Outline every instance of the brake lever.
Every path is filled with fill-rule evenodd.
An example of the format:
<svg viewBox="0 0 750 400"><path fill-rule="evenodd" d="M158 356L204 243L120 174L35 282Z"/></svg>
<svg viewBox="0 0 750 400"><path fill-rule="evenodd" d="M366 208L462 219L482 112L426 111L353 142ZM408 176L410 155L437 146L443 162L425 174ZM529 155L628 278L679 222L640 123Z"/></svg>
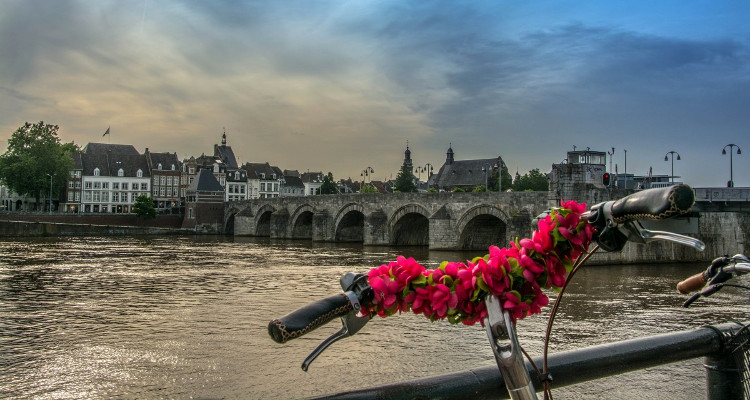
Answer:
<svg viewBox="0 0 750 400"><path fill-rule="evenodd" d="M319 344L305 359L301 365L302 371L307 371L311 363L325 350L332 344L341 339L352 336L362 329L371 318L371 315L360 315L361 308L361 302L369 301L372 298L373 292L367 281L367 276L360 274L355 274L350 272L344 275L340 278L340 283L345 294L352 305L352 311L340 318L342 323L342 328Z"/></svg>
<svg viewBox="0 0 750 400"><path fill-rule="evenodd" d="M637 220L632 220L619 225L627 232L629 240L639 243L648 243L659 240L664 240L692 247L699 251L705 251L705 245L701 240L688 236L666 231L652 231L643 227Z"/></svg>
<svg viewBox="0 0 750 400"><path fill-rule="evenodd" d="M357 316L359 310L353 311L340 318L342 322L342 328L319 344L305 359L302 364L301 367L303 371L307 371L311 363L325 350L332 344L341 339L352 336L362 329L371 318L370 316ZM352 292L348 292L347 292L347 295Z"/></svg>

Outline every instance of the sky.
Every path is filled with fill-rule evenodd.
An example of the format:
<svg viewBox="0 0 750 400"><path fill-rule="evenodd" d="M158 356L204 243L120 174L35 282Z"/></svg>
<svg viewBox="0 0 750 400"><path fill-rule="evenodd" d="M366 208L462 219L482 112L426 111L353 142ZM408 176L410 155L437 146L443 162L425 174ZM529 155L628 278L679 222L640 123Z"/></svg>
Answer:
<svg viewBox="0 0 750 400"><path fill-rule="evenodd" d="M696 187L725 187L732 168L735 186L750 186L750 13L750 1L422 1L388 0L367 1L101 0L0 0L0 150L5 151L9 136L26 121L58 124L61 141L84 145L90 142L132 144L140 151L176 152L181 159L212 153L223 132L240 162L268 162L283 169L332 172L335 178L361 180L362 170L373 168L373 180L396 178L408 143L415 167L433 166L436 173L452 145L457 160L502 157L512 174L537 168L545 173L574 149L613 152L606 169L643 175L671 175ZM728 144L737 144L744 154L725 155L721 151ZM676 151L681 160L664 161L669 151Z"/></svg>

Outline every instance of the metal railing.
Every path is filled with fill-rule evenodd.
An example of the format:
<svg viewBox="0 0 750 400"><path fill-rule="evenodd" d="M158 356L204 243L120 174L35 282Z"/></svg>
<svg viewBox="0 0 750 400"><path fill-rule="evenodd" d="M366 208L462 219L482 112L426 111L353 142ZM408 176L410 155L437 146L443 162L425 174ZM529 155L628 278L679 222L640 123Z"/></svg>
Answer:
<svg viewBox="0 0 750 400"><path fill-rule="evenodd" d="M553 388L561 387L642 369L701 357L705 357L707 398L713 400L743 398L741 372L736 368L733 354L725 352L725 344L731 336L742 327L737 323L727 323L697 329L663 334L601 345L554 354L548 357L549 370L553 378ZM321 397L319 399L426 399L430 398L451 399L486 399L509 398L499 371L495 365L457 373L417 380L362 389ZM526 365L538 391L542 386L528 360ZM533 361L541 366L541 357Z"/></svg>
<svg viewBox="0 0 750 400"><path fill-rule="evenodd" d="M750 202L750 188L742 187L744 188L694 188L695 198L696 201L719 202Z"/></svg>

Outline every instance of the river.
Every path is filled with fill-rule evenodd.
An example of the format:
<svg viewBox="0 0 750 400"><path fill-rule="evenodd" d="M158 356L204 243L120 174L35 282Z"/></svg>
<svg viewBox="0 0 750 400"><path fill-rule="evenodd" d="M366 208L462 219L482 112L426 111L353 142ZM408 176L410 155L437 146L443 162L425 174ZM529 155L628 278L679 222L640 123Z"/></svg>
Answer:
<svg viewBox="0 0 750 400"><path fill-rule="evenodd" d="M334 344L313 363L307 373L299 368L304 357L339 326L324 327L306 337L279 346L266 333L267 322L313 300L339 291L338 277L348 271L361 272L406 253L432 269L443 260L463 260L478 254L428 251L422 248L397 248L209 236L199 237L90 237L7 239L0 241L0 398L25 399L182 398L269 399L295 399L493 365L494 360L482 327L453 326L409 314L383 319L376 317L357 335ZM721 322L746 316L746 296L727 290L686 310L680 306L685 298L674 291L675 282L704 268L700 265L633 265L584 267L573 280L557 319L550 345L553 352ZM704 371L700 360L553 390L557 398L663 398L688 399L705 397ZM534 316L518 322L522 343L532 355L539 355L546 317Z"/></svg>

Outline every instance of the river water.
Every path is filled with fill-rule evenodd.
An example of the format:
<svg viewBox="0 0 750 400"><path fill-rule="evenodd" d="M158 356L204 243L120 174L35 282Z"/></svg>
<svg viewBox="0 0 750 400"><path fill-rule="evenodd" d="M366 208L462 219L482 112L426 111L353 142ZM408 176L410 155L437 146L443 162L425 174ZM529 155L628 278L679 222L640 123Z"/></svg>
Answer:
<svg viewBox="0 0 750 400"><path fill-rule="evenodd" d="M453 326L409 314L372 320L357 336L335 343L304 372L299 367L306 354L339 327L324 327L306 337L281 346L271 341L266 332L267 322L310 301L339 291L338 277L348 271L363 272L401 254L411 255L431 269L444 260L464 260L478 254L451 252L431 252L421 248L398 248L218 237L75 237L0 240L0 398L37 399L167 398L294 399L460 371L495 363L482 327ZM553 352L746 317L746 296L727 290L687 310L680 307L684 298L673 289L677 281L704 268L699 265L637 265L584 267L571 283L551 340ZM661 367L553 391L558 398L704 398L704 374L700 359L679 365ZM534 316L518 322L522 343L532 355L539 355L546 317Z"/></svg>

